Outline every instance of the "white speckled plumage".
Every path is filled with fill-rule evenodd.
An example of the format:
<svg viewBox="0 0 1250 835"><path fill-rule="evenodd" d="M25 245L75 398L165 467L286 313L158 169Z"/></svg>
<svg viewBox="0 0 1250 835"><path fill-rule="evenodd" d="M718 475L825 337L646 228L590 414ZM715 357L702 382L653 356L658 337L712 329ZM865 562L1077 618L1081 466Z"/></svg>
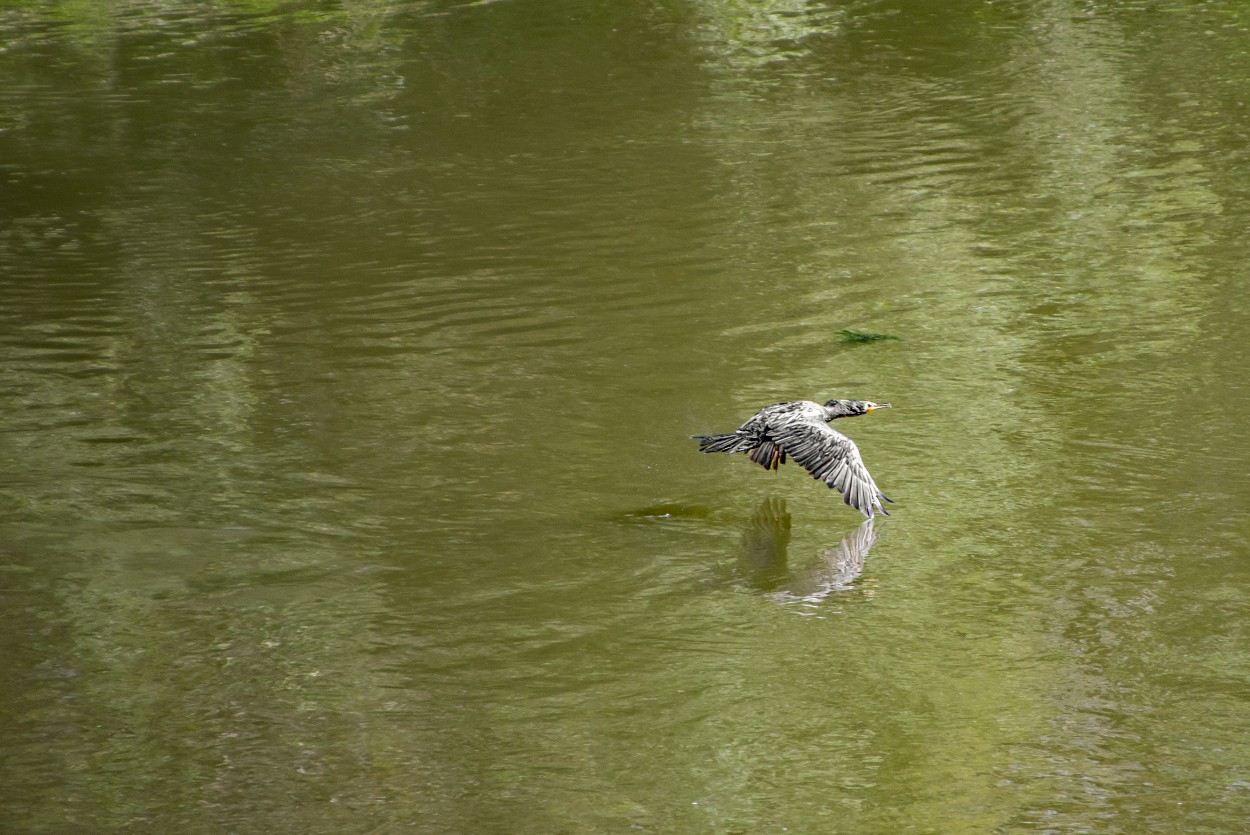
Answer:
<svg viewBox="0 0 1250 835"><path fill-rule="evenodd" d="M891 404L854 400L829 400L824 405L811 401L781 402L764 407L732 433L693 437L700 441L700 450L704 452L748 453L751 460L767 469L777 469L790 456L816 479L839 491L845 502L871 519L877 511L889 516L882 503L892 501L880 491L864 463L856 444L848 437L830 426L829 422L835 419L865 414L879 408L888 408Z"/></svg>

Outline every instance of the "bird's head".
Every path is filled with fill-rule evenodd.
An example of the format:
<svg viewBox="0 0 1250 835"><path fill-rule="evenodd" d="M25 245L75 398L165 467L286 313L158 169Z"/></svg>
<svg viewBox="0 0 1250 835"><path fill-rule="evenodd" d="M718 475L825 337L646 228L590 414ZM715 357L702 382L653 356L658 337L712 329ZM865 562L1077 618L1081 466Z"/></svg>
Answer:
<svg viewBox="0 0 1250 835"><path fill-rule="evenodd" d="M892 404L886 403L877 403L869 401L855 400L846 400L832 399L823 404L832 412L830 420L838 418L856 416L866 414L877 409L890 408Z"/></svg>

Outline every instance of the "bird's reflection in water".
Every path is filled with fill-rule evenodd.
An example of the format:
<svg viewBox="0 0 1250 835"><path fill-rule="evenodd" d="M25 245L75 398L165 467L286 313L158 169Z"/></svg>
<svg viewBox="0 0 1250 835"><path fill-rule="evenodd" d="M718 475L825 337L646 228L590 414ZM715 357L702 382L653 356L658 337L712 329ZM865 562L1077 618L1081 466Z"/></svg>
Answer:
<svg viewBox="0 0 1250 835"><path fill-rule="evenodd" d="M791 536L791 518L783 499L770 498L765 500L744 527L738 561L739 571L751 587L758 590L771 591L783 586L788 578L787 551Z"/></svg>
<svg viewBox="0 0 1250 835"><path fill-rule="evenodd" d="M787 551L791 538L791 516L783 499L767 498L744 527L738 562L740 572L750 586L785 604L816 604L833 592L850 590L863 570L868 553L878 537L871 517L844 537L840 543L825 549L808 565L796 570L789 569Z"/></svg>

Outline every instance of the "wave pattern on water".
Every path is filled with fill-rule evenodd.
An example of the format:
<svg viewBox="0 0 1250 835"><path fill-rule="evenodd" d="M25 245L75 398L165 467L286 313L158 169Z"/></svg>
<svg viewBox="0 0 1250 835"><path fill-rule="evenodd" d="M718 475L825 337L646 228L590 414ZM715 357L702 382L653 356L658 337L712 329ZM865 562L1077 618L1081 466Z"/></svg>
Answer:
<svg viewBox="0 0 1250 835"><path fill-rule="evenodd" d="M1247 605L1244 327L1245 115L1234 94L1246 70L1236 8L1088 4L1076 15L1035 4L825 8L785 1L750 8L500 3L387 3L339 8L143 6L0 11L4 207L0 228L0 568L7 579L5 778L15 830L122 829L140 819L162 829L565 831L881 831L1133 826L1143 830L1235 829L1241 822ZM894 505L874 530L797 467L767 474L738 456L700 456L690 434L731 429L768 401L843 395L892 400L896 408L846 425ZM843 329L891 334L895 339L847 346Z"/></svg>

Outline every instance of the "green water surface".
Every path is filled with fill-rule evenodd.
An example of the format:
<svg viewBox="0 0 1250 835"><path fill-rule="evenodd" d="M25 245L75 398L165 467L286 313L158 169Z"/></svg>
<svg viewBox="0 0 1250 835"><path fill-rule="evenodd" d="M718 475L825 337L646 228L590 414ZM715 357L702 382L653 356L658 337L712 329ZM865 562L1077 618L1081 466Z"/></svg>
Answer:
<svg viewBox="0 0 1250 835"><path fill-rule="evenodd" d="M78 0L0 4L0 831L19 833L1244 833L1250 811L1250 11L1240 2L964 0L829 3L756 0L231 2ZM842 423L895 506L872 526L793 465L768 474L739 457L700 455L690 434L729 431L767 402L842 396L893 402L893 409Z"/></svg>

